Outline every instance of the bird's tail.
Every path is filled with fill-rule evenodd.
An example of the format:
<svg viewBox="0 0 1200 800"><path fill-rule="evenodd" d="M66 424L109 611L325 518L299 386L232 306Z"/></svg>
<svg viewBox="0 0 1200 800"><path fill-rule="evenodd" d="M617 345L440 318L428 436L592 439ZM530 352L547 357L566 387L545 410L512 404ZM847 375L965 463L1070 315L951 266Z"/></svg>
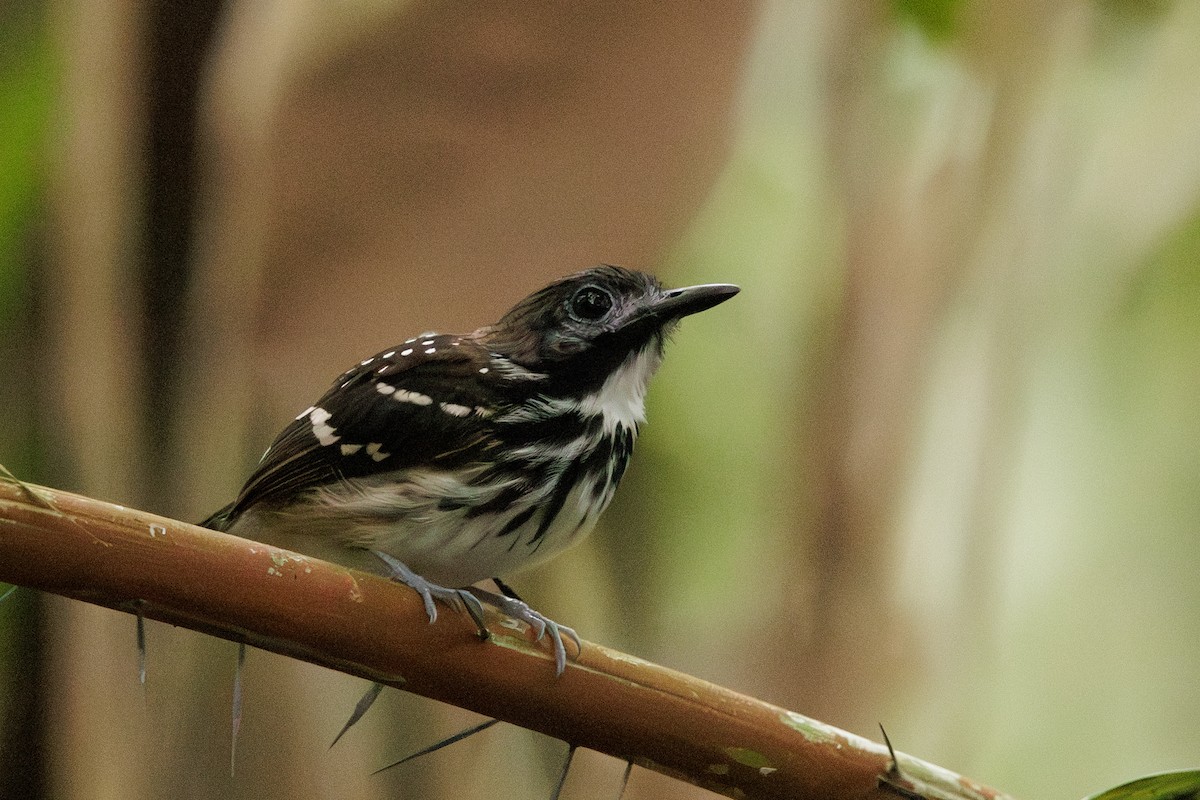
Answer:
<svg viewBox="0 0 1200 800"><path fill-rule="evenodd" d="M232 524L236 516L235 511L236 501L231 503L220 509L198 524L203 527L223 532L227 531Z"/></svg>

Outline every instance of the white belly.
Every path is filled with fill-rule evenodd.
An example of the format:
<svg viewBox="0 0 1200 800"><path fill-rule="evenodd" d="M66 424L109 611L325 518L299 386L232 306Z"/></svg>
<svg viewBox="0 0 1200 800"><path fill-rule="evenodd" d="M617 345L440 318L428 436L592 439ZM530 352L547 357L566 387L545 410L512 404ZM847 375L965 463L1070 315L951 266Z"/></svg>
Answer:
<svg viewBox="0 0 1200 800"><path fill-rule="evenodd" d="M464 587L488 578L508 576L540 564L582 540L592 529L616 489L610 481L600 487L591 477L578 481L547 528L537 537L555 485L549 483L524 495L501 512L471 515L471 505L451 510L440 509L437 504L448 493L471 494L466 483L443 473L415 483L399 484L387 480L373 486L358 485L353 491L315 497L313 501L281 510L250 509L228 532L384 576L390 573L384 563L369 551L381 551L399 560L430 581L448 587ZM531 506L537 507L522 525L500 536L511 520L527 512ZM482 503L502 489L493 487L480 496Z"/></svg>

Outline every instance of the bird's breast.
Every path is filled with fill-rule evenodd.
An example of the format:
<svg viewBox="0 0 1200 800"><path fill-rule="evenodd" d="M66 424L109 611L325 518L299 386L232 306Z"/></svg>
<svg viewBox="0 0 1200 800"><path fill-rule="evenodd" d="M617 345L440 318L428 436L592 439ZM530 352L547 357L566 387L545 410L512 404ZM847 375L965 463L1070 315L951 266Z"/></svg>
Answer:
<svg viewBox="0 0 1200 800"><path fill-rule="evenodd" d="M304 543L321 542L322 552L312 554L362 568L364 550L380 550L398 559L429 580L447 586L465 586L487 578L510 575L534 567L584 539L608 505L623 474L636 438L636 428L619 424L609 431L601 419L586 419L575 435L528 439L522 445L499 448L494 461L451 471L421 469L334 485L313 496L306 507L283 512ZM334 542L345 551L342 559L328 546ZM298 545L291 549L312 550Z"/></svg>

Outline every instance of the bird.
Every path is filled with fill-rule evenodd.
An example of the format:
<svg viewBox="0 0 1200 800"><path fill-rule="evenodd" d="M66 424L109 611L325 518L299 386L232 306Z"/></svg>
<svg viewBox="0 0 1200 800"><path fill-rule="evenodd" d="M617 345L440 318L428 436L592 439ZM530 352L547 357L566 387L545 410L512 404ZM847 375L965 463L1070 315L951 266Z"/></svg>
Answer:
<svg viewBox="0 0 1200 800"><path fill-rule="evenodd" d="M502 578L537 566L585 538L608 505L626 469L645 413L644 402L649 383L662 361L667 337L683 317L715 307L738 293L739 286L713 283L666 290L652 274L603 264L556 280L521 300L495 323L465 334L424 333L361 361L336 379L328 391L281 430L234 500L200 525L392 578L419 592L431 623L437 619L435 600L470 611L483 634L480 597L529 626L539 640L550 631L557 676L566 668L565 633L582 650L576 631L530 608ZM474 586L492 579L499 595Z"/></svg>

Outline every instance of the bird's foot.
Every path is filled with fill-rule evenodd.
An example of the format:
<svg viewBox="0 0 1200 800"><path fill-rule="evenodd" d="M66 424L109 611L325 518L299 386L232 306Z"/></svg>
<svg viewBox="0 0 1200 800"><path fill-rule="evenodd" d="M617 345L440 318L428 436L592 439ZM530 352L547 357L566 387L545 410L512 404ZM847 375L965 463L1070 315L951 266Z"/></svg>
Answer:
<svg viewBox="0 0 1200 800"><path fill-rule="evenodd" d="M387 565L393 579L414 589L422 598L425 610L431 624L437 620L437 611L435 600L440 600L455 609L464 608L471 617L479 630L481 638L488 638L487 630L483 620L483 610L480 602L469 590L447 588L431 582L414 572L402 562L387 554L379 551L371 552Z"/></svg>
<svg viewBox="0 0 1200 800"><path fill-rule="evenodd" d="M576 649L576 659L582 651L582 644L579 636L573 628L559 624L532 608L523 601L516 597L496 595L478 590L492 604L509 616L527 624L533 631L537 640L541 641L548 631L554 651L556 677L561 676L565 669L567 658L566 650L563 639L564 635L574 642Z"/></svg>
<svg viewBox="0 0 1200 800"><path fill-rule="evenodd" d="M420 576L398 559L379 551L372 551L388 568L393 579L414 589L421 597L431 624L437 620L436 600L440 600L455 609L464 608L476 624L481 639L488 639L489 634L483 619L481 597L507 615L528 625L532 629L537 640L541 641L549 631L554 653L556 677L561 676L565 669L567 658L564 636L575 643L577 657L582 651L581 639L573 628L559 624L537 611L512 594L511 590L498 582L498 586L508 591L506 595L498 595L482 589L452 589L435 584Z"/></svg>

